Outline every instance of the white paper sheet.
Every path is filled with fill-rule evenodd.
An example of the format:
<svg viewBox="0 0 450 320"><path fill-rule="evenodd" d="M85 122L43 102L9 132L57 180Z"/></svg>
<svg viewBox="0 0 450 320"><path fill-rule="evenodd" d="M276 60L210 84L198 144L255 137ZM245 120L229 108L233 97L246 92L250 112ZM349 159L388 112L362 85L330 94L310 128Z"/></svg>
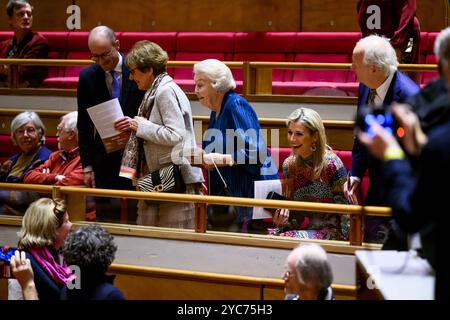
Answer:
<svg viewBox="0 0 450 320"><path fill-rule="evenodd" d="M102 140L106 150L109 153L114 151L123 149L127 144L129 137L129 132L123 132L117 131L114 127L114 122L124 116L119 102L117 98L116 98L86 109L93 122L96 129Z"/></svg>
<svg viewBox="0 0 450 320"><path fill-rule="evenodd" d="M94 106L87 109L87 111L95 126L102 139L108 138L112 137L121 133L121 132L114 129L114 122L120 118L124 116L119 102L117 98L113 99Z"/></svg>
<svg viewBox="0 0 450 320"><path fill-rule="evenodd" d="M269 192L273 191L282 194L282 188L280 180L267 180L255 181L254 186L255 190L254 191L254 199L266 199ZM259 219L272 218L272 214L268 211L261 207L253 207L253 219Z"/></svg>

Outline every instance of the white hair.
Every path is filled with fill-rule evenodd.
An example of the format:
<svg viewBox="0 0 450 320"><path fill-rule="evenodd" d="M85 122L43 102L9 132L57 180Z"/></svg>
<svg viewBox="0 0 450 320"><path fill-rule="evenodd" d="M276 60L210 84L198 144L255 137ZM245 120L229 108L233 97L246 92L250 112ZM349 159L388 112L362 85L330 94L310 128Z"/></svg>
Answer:
<svg viewBox="0 0 450 320"><path fill-rule="evenodd" d="M230 68L220 61L216 59L207 59L195 64L193 70L194 74L203 74L212 82L212 86L217 92L224 93L228 91L236 88L236 84L231 72Z"/></svg>
<svg viewBox="0 0 450 320"><path fill-rule="evenodd" d="M442 30L437 37L434 44L434 52L439 62L448 66L449 61L450 57L450 27L446 27L448 28Z"/></svg>
<svg viewBox="0 0 450 320"><path fill-rule="evenodd" d="M305 285L314 287L319 290L327 289L331 285L333 278L331 267L327 258L327 255L324 249L319 245L312 243L310 244L303 244L296 248L295 249L297 258L296 269L297 275L299 282Z"/></svg>
<svg viewBox="0 0 450 320"><path fill-rule="evenodd" d="M371 35L361 39L357 42L357 46L361 46L364 52L364 56L363 63L366 65L372 65L376 66L387 75L393 74L397 70L398 62L395 50L390 43L387 38L376 35Z"/></svg>
<svg viewBox="0 0 450 320"><path fill-rule="evenodd" d="M43 144L45 141L45 127L42 121L38 115L38 114L32 111L26 111L19 114L12 120L11 125L11 137L14 143L16 143L15 134L18 129L29 122L32 122L36 129L39 135L39 139Z"/></svg>
<svg viewBox="0 0 450 320"><path fill-rule="evenodd" d="M61 118L61 121L65 120L64 127L65 130L68 131L73 131L78 134L77 125L78 112L76 110L65 115Z"/></svg>

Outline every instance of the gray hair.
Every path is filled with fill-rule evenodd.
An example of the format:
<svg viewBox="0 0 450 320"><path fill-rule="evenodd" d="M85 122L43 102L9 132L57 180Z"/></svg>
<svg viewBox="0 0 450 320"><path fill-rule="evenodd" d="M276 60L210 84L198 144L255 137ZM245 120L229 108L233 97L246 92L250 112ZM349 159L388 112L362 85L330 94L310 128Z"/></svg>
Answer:
<svg viewBox="0 0 450 320"><path fill-rule="evenodd" d="M106 272L109 267L114 260L117 249L113 236L107 232L104 228L97 224L84 226L69 234L64 243L62 250L62 254L68 265L78 265L82 271L102 272Z"/></svg>
<svg viewBox="0 0 450 320"><path fill-rule="evenodd" d="M15 9L20 9L30 4L31 10L33 10L33 6L26 0L9 0L6 7L6 13L8 17L12 17Z"/></svg>
<svg viewBox="0 0 450 320"><path fill-rule="evenodd" d="M377 35L371 35L362 39L357 42L357 46L359 45L363 48L364 52L364 56L363 63L366 65L372 65L376 66L387 75L393 74L397 70L398 62L395 50L390 43L386 37L382 37Z"/></svg>
<svg viewBox="0 0 450 320"><path fill-rule="evenodd" d="M310 243L312 244L303 244L296 248L298 260L296 266L297 275L299 282L305 285L314 287L318 290L323 290L328 288L331 284L333 280L332 270L327 258L325 250L318 244Z"/></svg>
<svg viewBox="0 0 450 320"><path fill-rule="evenodd" d="M63 129L67 131L73 131L78 134L77 123L78 113L76 110L65 115L61 118L61 122L63 120L65 120L64 127Z"/></svg>
<svg viewBox="0 0 450 320"><path fill-rule="evenodd" d="M11 125L11 137L14 143L16 143L15 134L18 129L29 122L32 122L33 124L36 128L38 132L39 136L39 140L43 143L45 142L45 127L42 121L38 115L35 112L31 111L26 111L19 114L12 120Z"/></svg>
<svg viewBox="0 0 450 320"><path fill-rule="evenodd" d="M110 42L113 46L115 45L116 37L114 31L110 27L104 26L97 26L90 31L88 36L88 40L92 37L90 36L95 36L99 34L103 34Z"/></svg>
<svg viewBox="0 0 450 320"><path fill-rule="evenodd" d="M203 74L212 82L212 86L217 92L224 93L236 88L236 84L232 74L230 68L220 61L216 59L207 59L195 64L193 70L194 74Z"/></svg>
<svg viewBox="0 0 450 320"><path fill-rule="evenodd" d="M449 63L450 55L450 27L446 27L448 28L442 30L437 37L434 44L434 52L439 62L447 67Z"/></svg>

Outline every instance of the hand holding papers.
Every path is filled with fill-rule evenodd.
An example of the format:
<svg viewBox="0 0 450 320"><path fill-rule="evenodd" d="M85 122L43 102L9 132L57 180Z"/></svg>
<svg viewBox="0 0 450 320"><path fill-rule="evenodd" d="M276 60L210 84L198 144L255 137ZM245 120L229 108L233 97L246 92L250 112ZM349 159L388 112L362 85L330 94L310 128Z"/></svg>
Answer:
<svg viewBox="0 0 450 320"><path fill-rule="evenodd" d="M130 132L121 132L115 129L114 126L115 121L124 117L120 104L117 98L116 98L86 109L89 115L104 144L107 153L123 149L128 141Z"/></svg>
<svg viewBox="0 0 450 320"><path fill-rule="evenodd" d="M254 195L255 199L266 199L268 194L272 191L282 195L282 186L280 180L262 180L260 181L255 181L254 186ZM264 208L260 207L253 207L253 219L259 219L272 218L272 214Z"/></svg>

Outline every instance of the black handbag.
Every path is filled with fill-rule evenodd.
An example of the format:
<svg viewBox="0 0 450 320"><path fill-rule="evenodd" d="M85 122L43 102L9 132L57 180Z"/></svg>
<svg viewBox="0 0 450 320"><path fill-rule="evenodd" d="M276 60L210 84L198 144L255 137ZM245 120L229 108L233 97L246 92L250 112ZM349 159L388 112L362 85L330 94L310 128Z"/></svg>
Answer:
<svg viewBox="0 0 450 320"><path fill-rule="evenodd" d="M238 211L236 207L232 205L222 205L208 204L207 209L207 221L209 229L226 231L231 229L236 223L238 215ZM232 197L232 194L229 189L226 183L216 165L212 159L215 168L224 186L217 196L225 196ZM208 186L210 184L210 172L208 169ZM210 186L207 188L211 190Z"/></svg>
<svg viewBox="0 0 450 320"><path fill-rule="evenodd" d="M186 186L183 180L179 166L172 163L171 165L152 172L143 177L139 178L137 182L140 191L153 192L178 193L185 193L186 189Z"/></svg>

